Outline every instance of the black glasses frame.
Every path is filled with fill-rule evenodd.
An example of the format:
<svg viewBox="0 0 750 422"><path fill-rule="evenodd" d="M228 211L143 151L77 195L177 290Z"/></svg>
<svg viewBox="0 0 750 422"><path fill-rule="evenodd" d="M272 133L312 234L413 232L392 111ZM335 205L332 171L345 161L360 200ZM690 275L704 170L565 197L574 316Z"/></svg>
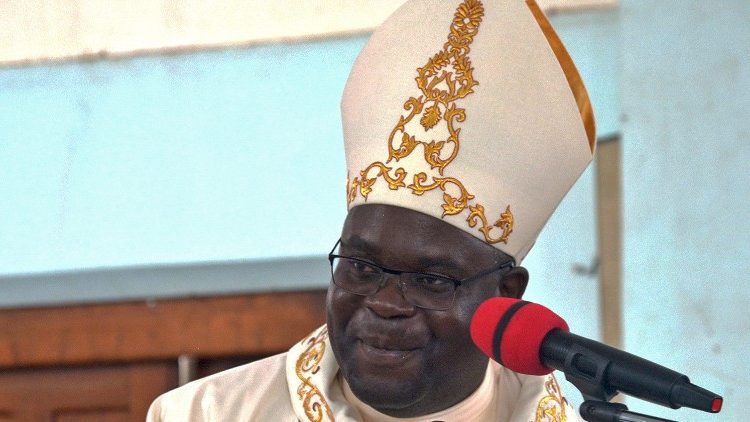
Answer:
<svg viewBox="0 0 750 422"><path fill-rule="evenodd" d="M404 273L421 274L430 277L438 277L449 281L453 283L456 289L463 284L501 270L508 268L513 268L515 265L513 261L508 261L468 277L461 279L456 279L442 275L427 273L391 269L360 258L334 254L334 252L341 242L340 237L328 255L328 259L331 266L332 280L336 285L333 273L333 267L334 259L339 258L354 260L373 266L388 274L399 276ZM446 309L450 308L455 298L455 290L451 303ZM350 293L362 296L369 296L361 293L350 292ZM376 292L383 286L381 285ZM420 307L424 306L414 305ZM441 310L441 308L435 310Z"/></svg>

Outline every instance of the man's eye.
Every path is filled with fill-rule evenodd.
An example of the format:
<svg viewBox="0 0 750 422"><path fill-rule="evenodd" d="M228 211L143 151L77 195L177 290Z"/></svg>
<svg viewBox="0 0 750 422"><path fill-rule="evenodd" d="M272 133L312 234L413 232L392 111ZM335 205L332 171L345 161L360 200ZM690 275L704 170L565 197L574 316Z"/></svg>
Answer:
<svg viewBox="0 0 750 422"><path fill-rule="evenodd" d="M440 288L447 287L453 284L452 281L436 276L425 274L421 274L415 279L418 283L426 287L433 288Z"/></svg>
<svg viewBox="0 0 750 422"><path fill-rule="evenodd" d="M353 261L353 259L350 263L352 267L353 270L359 273L374 273L378 272L376 268L372 265L363 262L357 261Z"/></svg>

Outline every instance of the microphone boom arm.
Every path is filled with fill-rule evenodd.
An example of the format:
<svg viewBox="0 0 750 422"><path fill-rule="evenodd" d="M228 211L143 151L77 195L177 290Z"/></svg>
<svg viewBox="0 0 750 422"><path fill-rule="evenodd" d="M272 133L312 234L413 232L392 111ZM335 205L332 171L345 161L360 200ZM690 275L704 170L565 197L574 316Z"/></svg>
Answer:
<svg viewBox="0 0 750 422"><path fill-rule="evenodd" d="M624 404L603 402L599 401L585 401L580 407L579 411L583 419L588 422L678 422L676 421L650 416L628 411L628 408Z"/></svg>

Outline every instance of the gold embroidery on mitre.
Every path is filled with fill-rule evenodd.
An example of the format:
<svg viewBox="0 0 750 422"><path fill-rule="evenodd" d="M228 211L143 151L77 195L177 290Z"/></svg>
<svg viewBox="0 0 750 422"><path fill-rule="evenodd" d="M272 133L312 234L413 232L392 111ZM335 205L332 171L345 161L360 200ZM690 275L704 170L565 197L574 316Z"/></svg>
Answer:
<svg viewBox="0 0 750 422"><path fill-rule="evenodd" d="M316 374L320 369L319 365L324 355L326 346L325 342L328 337L327 327L325 327L317 333L302 341L303 344L307 342L308 346L295 362L296 374L302 383L298 387L297 392L298 396L302 403L305 414L310 422L320 422L326 420L335 421L330 407L318 388L311 382L311 376Z"/></svg>
<svg viewBox="0 0 750 422"><path fill-rule="evenodd" d="M561 389L553 375L548 375L544 384L547 395L540 400L537 406L535 418L535 422L566 422L567 418L565 412L567 401L562 395Z"/></svg>
<svg viewBox="0 0 750 422"><path fill-rule="evenodd" d="M469 58L470 46L478 30L485 12L480 0L464 0L456 9L447 40L442 50L429 59L425 65L417 69L416 83L422 94L417 97L411 97L402 105L406 115L402 114L388 137L388 157L385 163L378 161L372 163L351 180L347 176L347 205L351 204L359 193L365 201L379 177L386 181L390 191L405 187L418 196L438 188L443 192L442 217L459 214L468 208L469 212L466 222L472 229L481 223L478 229L489 244L506 242L513 229L513 216L509 204L494 224L490 224L482 204L469 202L475 198L457 177L443 177L445 170L458 155L460 144L460 128L455 125L466 120L466 110L457 106L457 101L473 93L478 83L473 76L473 68ZM394 169L386 164L407 157L421 144L424 158L432 170L437 169L439 176L429 177L424 171L413 175L411 184L405 186L407 171L402 167ZM418 122L425 134L437 132L437 126L444 121L447 138L440 140L420 140L406 128L416 116L420 116ZM494 229L499 229L501 233L497 237L493 236ZM395 147L394 142L401 142Z"/></svg>

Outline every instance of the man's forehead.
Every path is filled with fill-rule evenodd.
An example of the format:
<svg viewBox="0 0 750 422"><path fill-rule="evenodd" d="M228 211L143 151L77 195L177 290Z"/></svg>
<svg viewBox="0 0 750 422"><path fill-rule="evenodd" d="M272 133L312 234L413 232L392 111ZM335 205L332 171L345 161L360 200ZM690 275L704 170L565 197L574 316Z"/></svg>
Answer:
<svg viewBox="0 0 750 422"><path fill-rule="evenodd" d="M485 261L489 260L498 262L504 258L511 259L501 252L463 231L437 218L409 209L385 204L366 204L351 208L347 217L342 234L342 246L372 255L385 255L390 252L411 255L410 257L426 267L430 266L463 267L475 261Z"/></svg>
<svg viewBox="0 0 750 422"><path fill-rule="evenodd" d="M349 233L360 242L376 243L375 240L386 234L396 234L414 239L421 238L432 240L442 239L452 242L464 243L474 238L461 230L439 219L421 212L398 206L382 204L364 204L352 208L347 215L344 230Z"/></svg>
<svg viewBox="0 0 750 422"><path fill-rule="evenodd" d="M347 235L342 235L341 245L349 253L353 252L363 256L380 257L396 254L404 258L409 258L417 263L420 267L431 268L459 269L463 267L469 259L454 248L445 248L441 245L429 246L426 247L418 242L414 242L414 248L405 247L394 247L397 243L398 239L393 239L393 242L381 236L374 237L362 236L356 233L352 233Z"/></svg>

